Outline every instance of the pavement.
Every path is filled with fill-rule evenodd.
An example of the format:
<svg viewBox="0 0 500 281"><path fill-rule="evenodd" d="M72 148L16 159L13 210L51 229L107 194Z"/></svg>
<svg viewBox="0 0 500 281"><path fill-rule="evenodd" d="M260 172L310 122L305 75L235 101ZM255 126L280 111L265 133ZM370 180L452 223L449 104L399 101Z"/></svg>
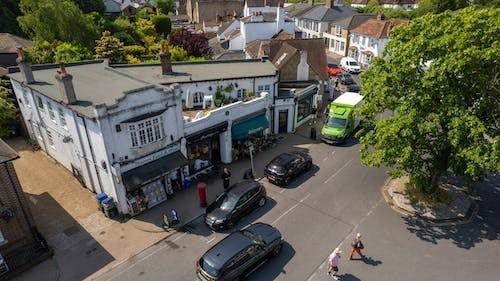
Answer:
<svg viewBox="0 0 500 281"><path fill-rule="evenodd" d="M343 252L340 264L340 272L345 280L497 280L500 270L498 266L500 229L500 203L500 177L492 177L475 187L478 192L479 213L471 223L463 225L433 226L402 216L388 207L381 195L381 189L387 179L386 170L382 168L367 168L359 162L359 145L354 138L342 146L330 146L307 138L309 129L307 125L292 135L285 135L287 141L273 150L256 157L256 170L260 173L266 161L285 150L306 150L313 158L314 168L291 183L288 188L281 188L269 183L266 179L259 179L267 189L269 199L267 204L244 218L235 228L240 229L253 222L265 222L276 226L282 233L286 242L280 255L270 260L249 276L246 280L331 280L326 273L326 259L335 247L340 247ZM201 218L190 223L184 232L180 232L156 244L93 280L195 280L195 263L204 252L226 236L230 232L216 233L207 228ZM367 259L346 261L351 241L358 232L362 233Z"/></svg>

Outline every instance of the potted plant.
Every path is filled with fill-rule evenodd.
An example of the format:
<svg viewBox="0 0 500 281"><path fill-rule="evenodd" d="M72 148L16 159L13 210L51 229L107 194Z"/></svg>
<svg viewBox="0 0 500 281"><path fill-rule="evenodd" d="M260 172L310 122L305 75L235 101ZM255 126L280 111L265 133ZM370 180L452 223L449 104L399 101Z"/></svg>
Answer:
<svg viewBox="0 0 500 281"><path fill-rule="evenodd" d="M223 96L221 87L217 87L217 89L215 93L215 100L214 102L217 107L221 106L223 101Z"/></svg>

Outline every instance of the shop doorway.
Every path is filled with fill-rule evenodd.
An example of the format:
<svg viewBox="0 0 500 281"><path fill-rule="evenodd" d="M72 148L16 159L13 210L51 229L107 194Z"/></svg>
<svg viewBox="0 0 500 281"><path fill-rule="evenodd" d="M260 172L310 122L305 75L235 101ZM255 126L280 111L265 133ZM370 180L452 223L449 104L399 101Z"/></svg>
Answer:
<svg viewBox="0 0 500 281"><path fill-rule="evenodd" d="M286 133L288 130L288 109L286 110L280 110L279 113L278 129L278 133Z"/></svg>

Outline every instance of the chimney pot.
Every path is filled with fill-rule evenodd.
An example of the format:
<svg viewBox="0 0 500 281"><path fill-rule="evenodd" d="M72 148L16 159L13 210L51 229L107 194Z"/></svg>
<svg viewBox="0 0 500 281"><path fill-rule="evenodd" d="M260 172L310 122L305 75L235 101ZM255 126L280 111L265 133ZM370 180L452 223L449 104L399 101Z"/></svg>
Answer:
<svg viewBox="0 0 500 281"><path fill-rule="evenodd" d="M377 19L380 20L385 20L385 16L383 12L381 12L377 15Z"/></svg>
<svg viewBox="0 0 500 281"><path fill-rule="evenodd" d="M163 42L161 45L160 62L161 60L162 75L166 75L170 73L172 73L172 67L171 56L169 52L168 46L166 42Z"/></svg>
<svg viewBox="0 0 500 281"><path fill-rule="evenodd" d="M74 87L72 82L73 76L66 71L65 66L63 62L61 62L59 66L60 66L56 73L55 77L58 82L62 101L67 104L76 104L77 102Z"/></svg>

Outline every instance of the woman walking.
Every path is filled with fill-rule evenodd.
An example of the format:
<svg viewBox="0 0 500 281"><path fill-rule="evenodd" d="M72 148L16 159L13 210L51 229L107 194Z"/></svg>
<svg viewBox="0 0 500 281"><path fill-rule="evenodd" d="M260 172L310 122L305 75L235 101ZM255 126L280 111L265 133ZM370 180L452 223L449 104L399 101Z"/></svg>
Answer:
<svg viewBox="0 0 500 281"><path fill-rule="evenodd" d="M335 248L335 249L329 257L328 262L328 275L333 277L333 279L338 280L339 280L338 274L339 268L338 269L339 264L341 251L340 252L339 248Z"/></svg>
<svg viewBox="0 0 500 281"><path fill-rule="evenodd" d="M361 250L364 249L364 246L361 240L361 234L359 233L357 233L356 237L351 244L351 249L349 257L349 260L352 260L353 255L355 252L363 258L365 258L365 255L362 254Z"/></svg>

